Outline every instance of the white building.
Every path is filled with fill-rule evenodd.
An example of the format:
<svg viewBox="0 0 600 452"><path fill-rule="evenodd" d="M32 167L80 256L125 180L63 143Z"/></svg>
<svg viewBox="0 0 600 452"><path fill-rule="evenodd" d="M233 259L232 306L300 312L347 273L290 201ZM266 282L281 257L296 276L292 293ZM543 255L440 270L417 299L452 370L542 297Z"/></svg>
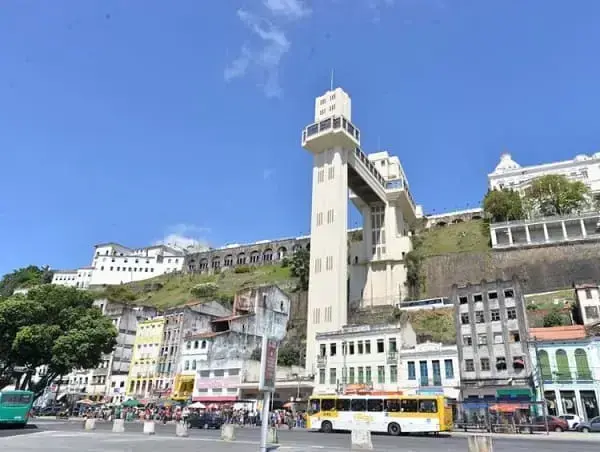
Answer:
<svg viewBox="0 0 600 452"><path fill-rule="evenodd" d="M600 291L597 284L581 284L575 286L575 292L577 303L578 317L583 325L592 325L600 322Z"/></svg>
<svg viewBox="0 0 600 452"><path fill-rule="evenodd" d="M343 391L349 385L366 385L374 390L387 391L398 391L403 389L402 381L399 375L400 366L399 351L406 347L414 347L416 343L416 335L410 324L402 325L377 325L349 326L334 332L317 333L316 340L318 352L315 379L315 393L329 394Z"/></svg>
<svg viewBox="0 0 600 452"><path fill-rule="evenodd" d="M92 286L117 285L131 282L144 280L167 273L178 272L183 268L185 255L183 251L164 245L159 245L143 248L133 249L114 243L106 243L95 246L94 255L92 259L92 265L75 270L59 270L54 273L52 284L86 289Z"/></svg>
<svg viewBox="0 0 600 452"><path fill-rule="evenodd" d="M399 353L401 368L399 375L400 385L405 393L426 394L442 394L451 399L458 400L460 393L460 379L458 350L456 345L448 345L427 342L408 349L401 349Z"/></svg>
<svg viewBox="0 0 600 452"><path fill-rule="evenodd" d="M403 257L412 249L409 234L411 224L416 220L418 210L410 193L406 176L398 158L382 151L368 156L360 149L360 132L351 122L351 98L340 87L316 98L314 122L302 131L302 146L313 154L310 281L308 297L308 316L306 366L309 371L313 371L317 353L314 336L318 333L337 331L347 323L347 300L360 305L392 304L401 299L405 290L406 272ZM347 236L349 190L350 198L363 216L363 239L348 247Z"/></svg>
<svg viewBox="0 0 600 452"><path fill-rule="evenodd" d="M492 173L488 174L488 184L490 189L511 189L519 191L523 191L530 183L534 179L546 175L553 174L564 175L570 180L583 182L590 187L592 193L596 193L600 192L600 151L590 156L584 155L578 155L572 160L563 161L522 167L507 153L502 154L500 161Z"/></svg>

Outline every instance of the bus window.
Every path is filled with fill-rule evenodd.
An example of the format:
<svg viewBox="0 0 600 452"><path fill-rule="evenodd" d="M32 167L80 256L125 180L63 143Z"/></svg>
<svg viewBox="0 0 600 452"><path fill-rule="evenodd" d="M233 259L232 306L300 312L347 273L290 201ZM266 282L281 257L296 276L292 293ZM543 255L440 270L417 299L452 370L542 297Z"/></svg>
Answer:
<svg viewBox="0 0 600 452"><path fill-rule="evenodd" d="M1 394L0 403L4 406L17 406L28 405L31 401L32 397L31 394L17 394L5 393Z"/></svg>
<svg viewBox="0 0 600 452"><path fill-rule="evenodd" d="M335 410L336 400L334 399L322 399L321 403L321 407L322 411L330 411Z"/></svg>
<svg viewBox="0 0 600 452"><path fill-rule="evenodd" d="M402 399L400 402L401 412L417 413L417 407L417 400L413 399Z"/></svg>
<svg viewBox="0 0 600 452"><path fill-rule="evenodd" d="M367 402L367 411L372 412L379 412L383 411L383 400L379 399L369 399Z"/></svg>
<svg viewBox="0 0 600 452"><path fill-rule="evenodd" d="M351 411L360 412L366 411L366 400L364 399L352 399L351 402Z"/></svg>
<svg viewBox="0 0 600 452"><path fill-rule="evenodd" d="M400 401L396 399L389 399L385 401L385 405L386 411L391 412L399 412L400 410Z"/></svg>
<svg viewBox="0 0 600 452"><path fill-rule="evenodd" d="M437 404L436 400L420 400L419 403L419 412L430 413L436 413L437 411Z"/></svg>
<svg viewBox="0 0 600 452"><path fill-rule="evenodd" d="M349 399L338 399L336 403L336 407L337 411L350 411L351 404L351 400Z"/></svg>
<svg viewBox="0 0 600 452"><path fill-rule="evenodd" d="M309 414L315 414L319 412L320 410L320 400L318 399L311 399L309 405Z"/></svg>

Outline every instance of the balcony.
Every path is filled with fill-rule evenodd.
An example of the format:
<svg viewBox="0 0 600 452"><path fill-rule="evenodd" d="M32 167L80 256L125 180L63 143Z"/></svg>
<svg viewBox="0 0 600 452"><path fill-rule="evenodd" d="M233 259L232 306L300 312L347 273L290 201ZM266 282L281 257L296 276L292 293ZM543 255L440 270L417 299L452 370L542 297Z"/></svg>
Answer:
<svg viewBox="0 0 600 452"><path fill-rule="evenodd" d="M327 357L322 355L319 355L317 358L317 368L321 369L326 367L327 363Z"/></svg>
<svg viewBox="0 0 600 452"><path fill-rule="evenodd" d="M333 116L331 117L310 125L305 128L302 133L302 146L314 152L320 152L330 147L339 146L350 149L356 147L360 142L360 132L352 123L342 116Z"/></svg>
<svg viewBox="0 0 600 452"><path fill-rule="evenodd" d="M399 356L397 351L389 351L387 355L387 364L397 364L398 362L398 356Z"/></svg>

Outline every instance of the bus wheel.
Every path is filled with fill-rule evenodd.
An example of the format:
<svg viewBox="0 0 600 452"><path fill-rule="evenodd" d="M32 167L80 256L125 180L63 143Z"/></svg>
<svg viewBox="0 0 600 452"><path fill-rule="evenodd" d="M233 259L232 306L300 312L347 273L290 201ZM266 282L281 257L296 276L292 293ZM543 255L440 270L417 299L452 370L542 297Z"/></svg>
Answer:
<svg viewBox="0 0 600 452"><path fill-rule="evenodd" d="M393 436L399 436L401 432L401 428L400 428L399 424L395 423L390 423L388 426L388 433Z"/></svg>
<svg viewBox="0 0 600 452"><path fill-rule="evenodd" d="M330 421L324 421L321 426L321 431L324 433L332 433L333 431L333 427Z"/></svg>

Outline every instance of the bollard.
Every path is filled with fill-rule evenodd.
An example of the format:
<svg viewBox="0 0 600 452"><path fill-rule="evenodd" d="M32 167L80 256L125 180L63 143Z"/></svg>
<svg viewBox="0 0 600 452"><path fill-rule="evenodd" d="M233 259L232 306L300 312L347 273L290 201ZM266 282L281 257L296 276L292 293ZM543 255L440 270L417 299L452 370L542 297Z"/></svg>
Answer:
<svg viewBox="0 0 600 452"><path fill-rule="evenodd" d="M84 428L86 431L90 431L95 430L95 419L93 418L89 418L85 420L84 424Z"/></svg>
<svg viewBox="0 0 600 452"><path fill-rule="evenodd" d="M176 422L176 436L179 437L188 437L189 435L188 427L186 423L182 422L178 422L177 424Z"/></svg>
<svg viewBox="0 0 600 452"><path fill-rule="evenodd" d="M113 427L112 429L113 433L123 433L125 430L125 421L122 419L115 419L113 422Z"/></svg>
<svg viewBox="0 0 600 452"><path fill-rule="evenodd" d="M268 431L267 442L267 443L272 444L278 444L278 433L277 428L273 427L270 427Z"/></svg>
<svg viewBox="0 0 600 452"><path fill-rule="evenodd" d="M477 435L473 435L468 437L468 452L493 452L493 448L492 439L490 436Z"/></svg>
<svg viewBox="0 0 600 452"><path fill-rule="evenodd" d="M373 446L371 436L371 432L367 428L363 428L359 427L352 430L351 435L351 450L373 450Z"/></svg>
<svg viewBox="0 0 600 452"><path fill-rule="evenodd" d="M221 440L228 441L235 441L235 428L233 424L224 424L221 429Z"/></svg>
<svg viewBox="0 0 600 452"><path fill-rule="evenodd" d="M143 433L146 434L151 435L155 434L155 422L153 421L144 421Z"/></svg>

